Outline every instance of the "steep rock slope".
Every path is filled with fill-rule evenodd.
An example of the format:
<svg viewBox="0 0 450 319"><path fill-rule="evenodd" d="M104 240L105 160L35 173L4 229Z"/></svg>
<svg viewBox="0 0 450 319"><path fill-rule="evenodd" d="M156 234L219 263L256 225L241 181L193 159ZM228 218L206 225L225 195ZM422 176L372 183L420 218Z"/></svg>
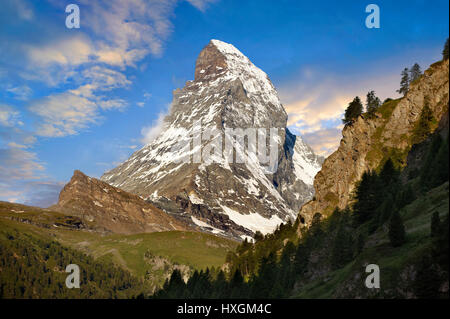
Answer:
<svg viewBox="0 0 450 319"><path fill-rule="evenodd" d="M301 208L300 215L306 223L310 222L313 216L317 212L327 215L336 207L343 208L351 201L351 195L356 183L361 177L364 171L378 168L389 157L393 158L399 165L405 166L407 155L414 142L414 130L427 99L429 100L429 106L436 121L433 125L432 129L436 128L440 119L448 112L449 95L449 59L434 64L417 80L411 84L410 89L406 96L398 100L390 101L382 105L376 114L376 118L371 119L364 115L360 117L351 125L347 125L342 131L343 136L338 149L324 161L321 171L317 174L314 181L315 199L307 203Z"/></svg>
<svg viewBox="0 0 450 319"><path fill-rule="evenodd" d="M216 233L227 234L237 238L251 235L257 231L268 233L281 223L296 217L296 210L313 195L312 178L321 167L320 160L301 139L290 134L286 128L287 115L269 78L246 57L232 45L213 39L201 52L196 62L195 80L187 82L184 88L175 90L170 114L164 119L164 127L156 139L135 153L125 162L102 176L102 180L112 185L143 197L169 212L176 213L182 220L190 219L199 226ZM264 129L267 138L258 143L258 148L265 142L267 148L274 151L267 163L262 163L254 153L248 151L248 138L255 129L259 138L261 133L256 129ZM233 152L221 151L226 149L226 141L246 134L245 147L236 147ZM277 136L273 135L270 129L276 129ZM240 163L238 158L246 159Z"/></svg>
<svg viewBox="0 0 450 319"><path fill-rule="evenodd" d="M184 230L189 229L187 225L170 216L166 213L150 204L138 196L123 191L97 179L89 177L79 171L75 171L73 176L68 184L66 184L60 194L58 203L50 208L54 210L80 217L86 222L95 224L98 230L104 230L108 232L127 234L176 230Z"/></svg>

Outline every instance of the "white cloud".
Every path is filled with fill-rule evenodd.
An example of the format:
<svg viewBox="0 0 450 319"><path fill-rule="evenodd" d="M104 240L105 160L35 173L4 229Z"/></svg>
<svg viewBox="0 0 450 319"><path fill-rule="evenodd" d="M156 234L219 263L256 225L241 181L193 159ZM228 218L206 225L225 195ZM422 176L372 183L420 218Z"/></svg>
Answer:
<svg viewBox="0 0 450 319"><path fill-rule="evenodd" d="M32 8L31 3L25 0L14 0L14 4L17 11L17 13L20 19L25 20L32 20L34 17L34 13Z"/></svg>
<svg viewBox="0 0 450 319"><path fill-rule="evenodd" d="M8 146L12 148L14 148L25 149L29 147L27 145L19 144L15 142L11 142L7 144L9 145Z"/></svg>
<svg viewBox="0 0 450 319"><path fill-rule="evenodd" d="M0 104L0 125L8 127L12 127L16 125L23 125L23 123L19 120L20 114L20 113L10 106L4 104Z"/></svg>
<svg viewBox="0 0 450 319"><path fill-rule="evenodd" d="M44 68L52 65L69 66L76 66L92 61L92 56L94 53L94 49L90 41L87 37L77 35L69 38L62 38L41 47L33 46L25 46L26 51L29 58L34 67Z"/></svg>
<svg viewBox="0 0 450 319"><path fill-rule="evenodd" d="M96 103L85 97L68 92L64 92L46 97L31 104L29 110L41 117L43 121L37 129L37 134L41 136L52 137L60 137L75 134L81 129L85 128L92 123L96 123L99 118L97 110L98 106Z"/></svg>
<svg viewBox="0 0 450 319"><path fill-rule="evenodd" d="M58 199L59 194L65 183L49 180L46 181L16 181L5 183L0 182L0 200L4 200L10 202L21 203L27 205L36 206L46 208L56 203Z"/></svg>
<svg viewBox="0 0 450 319"><path fill-rule="evenodd" d="M31 45L24 47L33 69L37 69L35 74L30 73L25 75L28 79L44 81L51 85L70 82L78 84L76 88L69 89L64 92L55 93L30 104L29 110L43 119L38 128L37 135L51 137L59 137L75 134L97 122L100 117L100 110L124 110L128 105L127 101L107 95L103 92L130 87L132 83L124 73L125 67L134 67L146 56L150 54L157 56L161 54L164 42L172 31L171 19L178 0L132 0L128 1L114 0L89 1L81 0L83 11L82 28L75 34L62 39L56 39L41 46ZM189 1L200 10L204 10L209 1ZM144 101L151 97L151 93L145 92ZM145 102L139 102L138 106L143 107ZM89 35L82 30L92 31ZM52 2L57 6L62 6L57 2Z"/></svg>
<svg viewBox="0 0 450 319"><path fill-rule="evenodd" d="M15 97L15 99L25 101L29 99L33 92L31 88L26 85L22 85L24 86L13 87L5 90L8 92L12 93Z"/></svg>
<svg viewBox="0 0 450 319"><path fill-rule="evenodd" d="M44 167L42 163L38 161L36 154L25 150L20 148L13 147L8 149L0 148L0 182L6 182L13 180L32 179L36 179L40 178L39 172L43 171Z"/></svg>
<svg viewBox="0 0 450 319"><path fill-rule="evenodd" d="M326 128L318 130L314 132L308 133L302 135L307 143L311 146L316 154L326 157L328 156L336 150L339 144L342 137L342 128L338 127L336 128Z"/></svg>
<svg viewBox="0 0 450 319"><path fill-rule="evenodd" d="M203 12L204 12L207 6L208 5L212 3L216 2L216 0L187 0L188 2L199 10Z"/></svg>
<svg viewBox="0 0 450 319"><path fill-rule="evenodd" d="M317 153L326 156L338 148L341 137L341 120L348 103L356 96L360 96L364 103L367 91L374 90L382 100L388 97L397 97L396 89L399 76L395 73L378 75L375 71L371 73L338 75L316 70L312 68L306 68L294 79L279 88L280 97L288 114L288 124L293 131L305 137L305 139Z"/></svg>
<svg viewBox="0 0 450 319"><path fill-rule="evenodd" d="M165 125L165 121L164 120L166 116L170 113L171 105L172 104L170 104L167 109L167 110L160 112L157 119L153 121L152 125L144 127L141 130L142 137L141 142L146 145L150 143L160 134L163 129Z"/></svg>

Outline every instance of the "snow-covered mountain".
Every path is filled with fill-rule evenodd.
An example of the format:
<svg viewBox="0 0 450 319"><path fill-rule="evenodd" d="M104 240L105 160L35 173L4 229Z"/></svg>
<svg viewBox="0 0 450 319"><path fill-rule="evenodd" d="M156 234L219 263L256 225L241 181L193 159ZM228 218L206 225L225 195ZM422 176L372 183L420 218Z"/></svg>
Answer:
<svg viewBox="0 0 450 319"><path fill-rule="evenodd" d="M313 177L321 168L322 159L314 154L301 138L290 133L286 127L287 115L268 76L232 45L213 39L201 52L196 62L195 79L186 83L185 87L174 91L170 113L166 116L160 133L154 140L135 153L125 162L102 176L101 180L124 190L138 195L175 216L196 225L202 230L236 238L251 236L257 231L269 233L279 224L295 217L301 205L313 197ZM264 147L264 154L257 152ZM229 144L234 141L243 143ZM235 145L231 149L226 146Z"/></svg>

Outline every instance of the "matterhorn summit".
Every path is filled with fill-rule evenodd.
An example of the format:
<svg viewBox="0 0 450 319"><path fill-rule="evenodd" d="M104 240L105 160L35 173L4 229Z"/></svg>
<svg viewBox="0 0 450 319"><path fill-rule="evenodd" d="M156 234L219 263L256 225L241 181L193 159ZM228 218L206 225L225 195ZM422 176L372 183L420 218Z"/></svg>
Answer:
<svg viewBox="0 0 450 319"><path fill-rule="evenodd" d="M212 40L200 53L196 63L194 80L186 83L185 87L174 91L170 113L165 118L159 135L151 142L133 154L128 160L103 175L101 179L109 184L140 196L175 217L196 227L200 230L238 239L250 237L257 231L268 233L274 230L279 224L295 218L301 205L314 196L313 182L315 174L320 170L322 161L301 138L290 133L286 127L287 115L268 76L232 45L218 40Z"/></svg>

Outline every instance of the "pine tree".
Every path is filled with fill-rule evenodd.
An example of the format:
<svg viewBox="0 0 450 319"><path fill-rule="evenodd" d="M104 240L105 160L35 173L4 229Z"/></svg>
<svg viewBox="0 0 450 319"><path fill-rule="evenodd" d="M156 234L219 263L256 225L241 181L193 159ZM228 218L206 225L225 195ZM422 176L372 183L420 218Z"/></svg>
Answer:
<svg viewBox="0 0 450 319"><path fill-rule="evenodd" d="M418 121L414 129L414 131L413 142L416 144L421 142L427 138L431 131L431 124L434 120L433 112L432 111L429 105L429 98L427 95L424 99L424 107L423 107Z"/></svg>
<svg viewBox="0 0 450 319"><path fill-rule="evenodd" d="M357 240L356 249L356 254L354 255L358 255L363 251L365 244L366 238L364 234L362 233L361 232L358 236Z"/></svg>
<svg viewBox="0 0 450 319"><path fill-rule="evenodd" d="M382 168L380 172L379 176L385 187L386 186L387 186L391 184L391 183L395 183L397 179L399 174L394 165L394 164L390 157L385 163Z"/></svg>
<svg viewBox="0 0 450 319"><path fill-rule="evenodd" d="M361 115L363 110L363 106L361 101L359 97L358 96L353 99L353 101L349 103L349 105L345 111L343 122L346 125L351 124Z"/></svg>
<svg viewBox="0 0 450 319"><path fill-rule="evenodd" d="M417 297L423 299L434 299L439 297L439 291L441 280L437 270L433 265L433 262L430 256L424 255L421 260L417 266L417 273L415 279L413 283L414 291Z"/></svg>
<svg viewBox="0 0 450 319"><path fill-rule="evenodd" d="M256 231L254 237L255 242L260 241L264 239L264 235L259 231Z"/></svg>
<svg viewBox="0 0 450 319"><path fill-rule="evenodd" d="M387 194L386 198L377 210L378 218L377 217L378 222L378 226L380 226L390 219L392 211L397 210L392 194Z"/></svg>
<svg viewBox="0 0 450 319"><path fill-rule="evenodd" d="M422 72L419 64L417 63L416 62L410 70L410 81L411 83L419 78L422 74Z"/></svg>
<svg viewBox="0 0 450 319"><path fill-rule="evenodd" d="M429 178L429 183L430 187L436 187L449 180L449 140L447 136L446 141L442 143L433 162Z"/></svg>
<svg viewBox="0 0 450 319"><path fill-rule="evenodd" d="M389 227L389 236L390 242L393 247L398 247L404 244L406 235L405 230L402 219L399 213L397 210L392 213L390 220Z"/></svg>
<svg viewBox="0 0 450 319"><path fill-rule="evenodd" d="M439 212L437 211L435 211L432 216L431 221L431 231L430 233L431 237L436 237L439 235L440 227L440 221Z"/></svg>
<svg viewBox="0 0 450 319"><path fill-rule="evenodd" d="M399 93L405 96L409 89L410 80L409 77L409 72L408 68L406 68L402 71L401 76L400 89L396 91Z"/></svg>
<svg viewBox="0 0 450 319"><path fill-rule="evenodd" d="M362 177L356 189L354 199L355 197L355 202L353 208L356 225L362 224L371 219L376 215L376 211L383 199L382 196L382 186L380 178L375 173L371 172L365 172Z"/></svg>
<svg viewBox="0 0 450 319"><path fill-rule="evenodd" d="M409 204L413 202L416 198L416 196L411 184L408 184L400 194L399 192L398 201L397 199L398 207L400 209Z"/></svg>
<svg viewBox="0 0 450 319"><path fill-rule="evenodd" d="M244 284L244 280L242 275L240 271L238 270L236 270L232 277L230 282L231 298L242 298L242 288Z"/></svg>
<svg viewBox="0 0 450 319"><path fill-rule="evenodd" d="M449 39L448 37L445 43L444 48L442 52L443 58L443 60L445 60L449 59Z"/></svg>
<svg viewBox="0 0 450 319"><path fill-rule="evenodd" d="M304 244L299 244L297 247L295 255L294 264L294 270L297 275L302 276L307 270L307 268L309 260L309 252L307 248Z"/></svg>
<svg viewBox="0 0 450 319"><path fill-rule="evenodd" d="M370 117L373 117L375 114L376 110L380 107L381 103L381 100L375 95L375 91L371 90L373 91L368 92L366 99L366 111Z"/></svg>
<svg viewBox="0 0 450 319"><path fill-rule="evenodd" d="M331 259L332 268L337 269L343 266L352 259L352 240L351 236L345 229L344 225L341 225L338 230L335 238L332 250Z"/></svg>
<svg viewBox="0 0 450 319"><path fill-rule="evenodd" d="M432 182L434 178L429 177L435 175L442 173L439 171L438 172L432 171L436 168L434 166L437 159L437 155L439 152L442 145L442 139L439 133L433 136L432 142L428 150L426 159L419 172L421 189L425 191L431 188ZM444 159L444 163L447 163L448 168L448 156Z"/></svg>

